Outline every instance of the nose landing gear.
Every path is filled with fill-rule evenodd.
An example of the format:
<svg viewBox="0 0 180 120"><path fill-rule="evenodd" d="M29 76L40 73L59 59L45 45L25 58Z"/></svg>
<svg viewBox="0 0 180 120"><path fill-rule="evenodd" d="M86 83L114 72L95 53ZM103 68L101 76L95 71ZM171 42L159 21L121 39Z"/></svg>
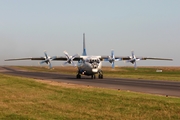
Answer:
<svg viewBox="0 0 180 120"><path fill-rule="evenodd" d="M91 75L91 79L96 79L95 73L94 75Z"/></svg>

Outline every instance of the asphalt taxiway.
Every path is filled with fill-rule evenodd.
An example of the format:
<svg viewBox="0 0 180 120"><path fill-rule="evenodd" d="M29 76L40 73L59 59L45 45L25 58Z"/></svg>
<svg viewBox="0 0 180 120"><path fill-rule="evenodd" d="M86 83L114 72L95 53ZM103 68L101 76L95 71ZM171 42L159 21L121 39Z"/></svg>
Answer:
<svg viewBox="0 0 180 120"><path fill-rule="evenodd" d="M180 97L180 82L159 81L155 80L144 80L134 79L114 78L94 79L89 78L91 77L84 76L83 75L81 79L76 79L76 76L72 75L68 75L56 73L46 72L33 72L17 69L7 66L1 66L0 69L0 73L1 73L18 76L27 77L36 79L47 80L51 80L61 82L76 84L91 86L106 88L121 90L126 90L138 92L154 94L169 96L173 96ZM105 73L104 76L105 78Z"/></svg>

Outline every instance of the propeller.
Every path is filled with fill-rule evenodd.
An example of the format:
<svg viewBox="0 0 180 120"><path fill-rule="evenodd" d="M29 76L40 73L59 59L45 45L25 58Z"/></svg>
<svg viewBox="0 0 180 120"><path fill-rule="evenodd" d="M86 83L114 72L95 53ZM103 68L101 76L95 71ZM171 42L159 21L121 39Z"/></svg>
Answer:
<svg viewBox="0 0 180 120"><path fill-rule="evenodd" d="M130 63L134 64L134 68L137 69L137 63L136 62L142 59L138 58L137 59L134 53L134 51L131 52L132 56L129 56L130 58L131 59L126 62L132 62Z"/></svg>
<svg viewBox="0 0 180 120"><path fill-rule="evenodd" d="M76 54L72 56L71 56L65 51L64 50L65 57L66 55L67 61L62 65L71 64L74 66L76 66L76 65L73 61L74 58L78 56L78 54Z"/></svg>
<svg viewBox="0 0 180 120"><path fill-rule="evenodd" d="M112 64L112 68L116 67L115 66L115 61L120 61L120 59L116 58L115 58L113 49L111 52L111 56L108 56L108 61Z"/></svg>
<svg viewBox="0 0 180 120"><path fill-rule="evenodd" d="M57 56L49 57L46 52L47 51L44 52L45 58L44 56L45 60L41 61L40 64L46 63L47 65L48 63L50 70L52 68L51 61L55 59L56 57Z"/></svg>

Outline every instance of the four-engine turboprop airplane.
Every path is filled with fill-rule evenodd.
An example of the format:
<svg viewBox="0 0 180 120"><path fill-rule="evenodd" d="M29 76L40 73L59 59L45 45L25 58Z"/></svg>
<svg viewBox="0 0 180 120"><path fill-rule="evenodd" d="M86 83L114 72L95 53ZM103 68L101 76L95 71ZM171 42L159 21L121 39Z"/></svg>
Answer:
<svg viewBox="0 0 180 120"><path fill-rule="evenodd" d="M111 56L89 56L86 54L85 39L85 34L83 34L83 51L82 56L80 56L77 54L76 54L73 56L69 56L69 55L65 50L64 52L65 56L66 57L62 56L57 57L59 56L48 57L45 51L44 53L46 57L41 57L33 58L35 57L28 58L12 59L8 59L4 61L22 60L42 60L40 63L40 64L45 63L49 64L49 68L51 68L51 62L52 60L67 61L62 65L68 64L72 64L75 66L76 66L74 62L74 61L78 61L77 65L78 71L76 77L76 78L80 79L82 74L83 75L91 76L92 79L94 79L96 78L96 74L98 74L98 78L101 79L103 79L102 62L103 61L108 61L112 64L112 68L114 68L114 62L116 61L120 61L124 60L133 64L135 64L135 69L136 67L136 61L141 60L145 60L149 59L154 60L168 60L172 61L172 59L157 58L143 57L135 57L134 53L132 51L132 56L124 57L119 57L114 55L114 51L112 49L111 54Z"/></svg>

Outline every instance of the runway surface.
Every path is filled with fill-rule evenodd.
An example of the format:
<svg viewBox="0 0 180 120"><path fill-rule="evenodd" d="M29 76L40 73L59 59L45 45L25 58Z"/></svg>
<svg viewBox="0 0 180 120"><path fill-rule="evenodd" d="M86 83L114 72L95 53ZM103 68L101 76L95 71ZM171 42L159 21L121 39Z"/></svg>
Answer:
<svg viewBox="0 0 180 120"><path fill-rule="evenodd" d="M52 80L60 82L64 82L68 83L93 86L98 87L114 89L121 90L126 90L138 92L156 94L168 96L173 96L180 97L180 82L159 81L151 80L128 79L114 78L95 79L93 79L89 78L91 77L86 76L82 76L82 78L80 79L76 79L76 76L72 75L66 75L57 73L43 72L31 72L23 70L21 70L5 66L1 66L0 69L0 73L4 73L6 74L19 76L32 78L44 80Z"/></svg>

